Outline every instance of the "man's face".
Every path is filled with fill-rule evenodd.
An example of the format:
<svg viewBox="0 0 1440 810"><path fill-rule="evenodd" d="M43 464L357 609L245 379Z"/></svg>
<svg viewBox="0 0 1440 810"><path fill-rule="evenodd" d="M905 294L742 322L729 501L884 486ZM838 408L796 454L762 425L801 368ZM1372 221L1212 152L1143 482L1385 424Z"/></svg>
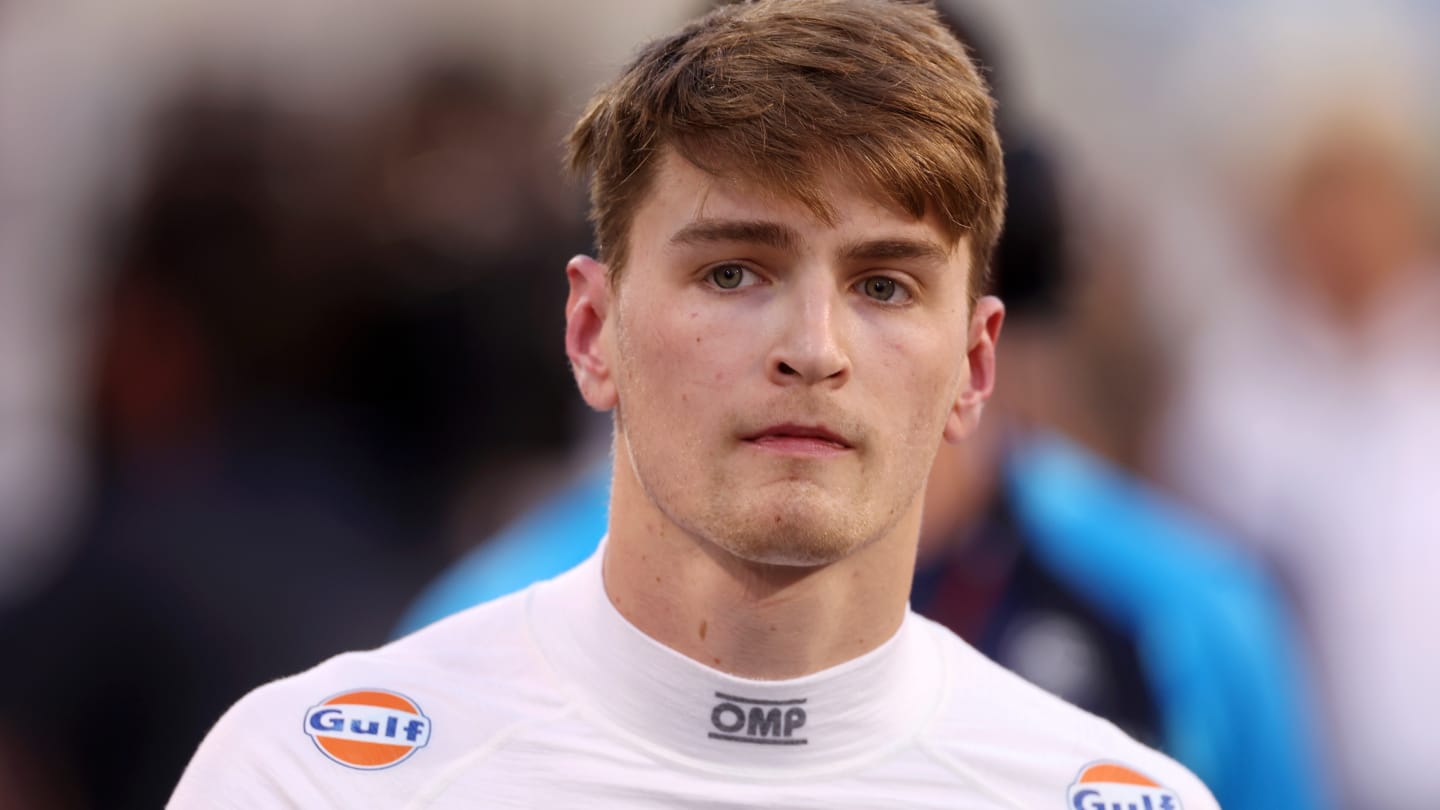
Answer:
<svg viewBox="0 0 1440 810"><path fill-rule="evenodd" d="M841 559L892 530L907 516L918 522L919 496L943 435L956 440L971 428L991 384L993 342L1002 314L997 301L984 298L971 321L967 300L968 245L951 246L940 228L836 179L825 187L835 218L828 225L802 204L742 182L718 179L670 153L658 165L651 192L636 212L630 232L630 260L611 291L601 341L617 411L617 476L632 475L651 505L670 523L747 561L788 565L818 565Z"/></svg>

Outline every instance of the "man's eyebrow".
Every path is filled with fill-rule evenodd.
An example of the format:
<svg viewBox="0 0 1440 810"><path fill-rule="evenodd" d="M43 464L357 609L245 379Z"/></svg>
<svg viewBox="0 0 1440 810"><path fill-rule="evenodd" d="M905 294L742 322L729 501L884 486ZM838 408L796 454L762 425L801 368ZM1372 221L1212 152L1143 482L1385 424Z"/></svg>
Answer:
<svg viewBox="0 0 1440 810"><path fill-rule="evenodd" d="M670 244L700 244L720 242L738 242L762 245L780 250L793 251L799 244L799 236L794 230L782 224L767 221L703 219L689 223L671 237Z"/></svg>
<svg viewBox="0 0 1440 810"><path fill-rule="evenodd" d="M846 245L841 251L841 257L848 261L876 261L917 259L935 263L943 263L949 259L950 252L935 242L921 239L906 239L901 238L858 241Z"/></svg>

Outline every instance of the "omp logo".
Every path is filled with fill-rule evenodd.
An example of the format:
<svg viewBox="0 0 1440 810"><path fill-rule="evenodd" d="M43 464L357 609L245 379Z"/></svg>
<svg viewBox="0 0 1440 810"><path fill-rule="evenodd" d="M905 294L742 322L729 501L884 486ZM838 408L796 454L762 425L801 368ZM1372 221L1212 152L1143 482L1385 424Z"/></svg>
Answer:
<svg viewBox="0 0 1440 810"><path fill-rule="evenodd" d="M305 717L304 730L327 757L341 765L362 770L377 770L399 764L429 743L431 723L415 702L400 694L383 690L369 689L348 691L329 698L308 710Z"/></svg>
<svg viewBox="0 0 1440 810"><path fill-rule="evenodd" d="M712 708L711 721L714 729L708 733L709 738L738 742L778 745L803 745L809 741L794 735L806 723L805 698L786 700L771 700L747 698L716 692L715 696L721 701Z"/></svg>
<svg viewBox="0 0 1440 810"><path fill-rule="evenodd" d="M1180 800L1175 793L1142 774L1117 763L1103 762L1090 765L1083 769L1069 789L1068 797L1070 810L1183 810Z"/></svg>

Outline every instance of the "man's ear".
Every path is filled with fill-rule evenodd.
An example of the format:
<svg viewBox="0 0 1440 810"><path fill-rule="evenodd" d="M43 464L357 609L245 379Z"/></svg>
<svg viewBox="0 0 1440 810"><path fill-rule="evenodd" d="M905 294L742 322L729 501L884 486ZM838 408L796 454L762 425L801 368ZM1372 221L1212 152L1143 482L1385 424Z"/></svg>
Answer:
<svg viewBox="0 0 1440 810"><path fill-rule="evenodd" d="M588 256L578 255L569 261L566 268L569 290L566 308L566 352L581 395L590 406L599 411L607 411L615 407L617 400L606 327L611 305L610 285L607 266Z"/></svg>
<svg viewBox="0 0 1440 810"><path fill-rule="evenodd" d="M947 442L956 443L973 433L978 426L983 406L993 392L996 372L996 347L1005 315L1004 305L997 297L985 296L976 301L970 320L966 357L968 371L945 425L944 437Z"/></svg>

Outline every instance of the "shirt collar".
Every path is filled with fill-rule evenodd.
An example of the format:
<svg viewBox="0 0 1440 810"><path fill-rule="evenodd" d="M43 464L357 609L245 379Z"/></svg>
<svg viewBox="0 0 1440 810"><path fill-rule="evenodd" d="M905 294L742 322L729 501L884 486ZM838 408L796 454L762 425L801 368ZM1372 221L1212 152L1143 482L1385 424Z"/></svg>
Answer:
<svg viewBox="0 0 1440 810"><path fill-rule="evenodd" d="M634 627L614 607L605 594L601 570L602 549L579 567L537 588L531 595L529 618L541 651L585 713L654 754L710 770L798 774L818 770L838 770L905 745L934 714L944 692L944 660L934 634L926 632L925 622L909 611L897 633L875 650L826 670L799 678L773 681L740 678L709 667L671 650Z"/></svg>

